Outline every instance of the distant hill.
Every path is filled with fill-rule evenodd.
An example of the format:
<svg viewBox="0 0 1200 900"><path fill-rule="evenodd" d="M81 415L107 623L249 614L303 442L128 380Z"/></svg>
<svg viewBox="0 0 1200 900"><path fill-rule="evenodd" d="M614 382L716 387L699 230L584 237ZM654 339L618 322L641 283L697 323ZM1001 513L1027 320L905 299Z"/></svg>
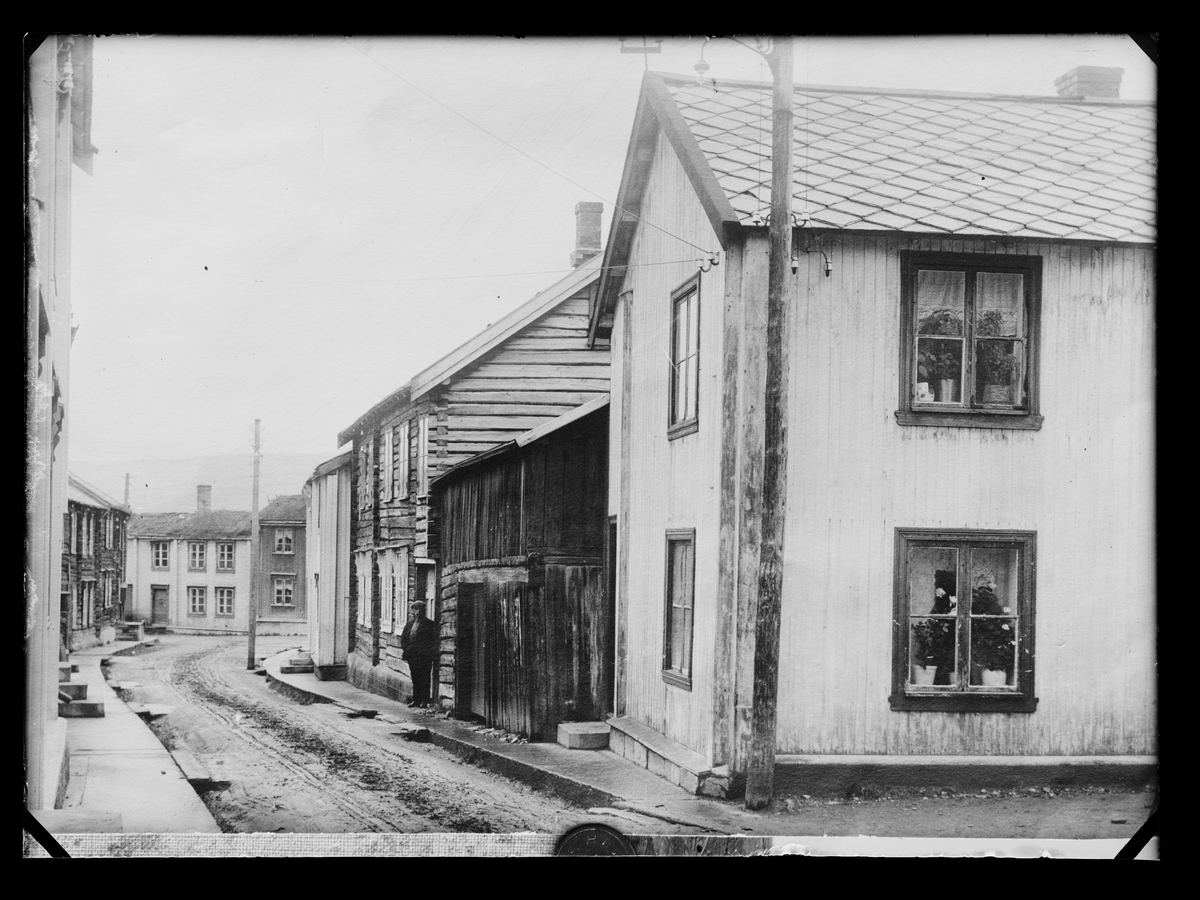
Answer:
<svg viewBox="0 0 1200 900"><path fill-rule="evenodd" d="M251 453L172 459L147 459L111 462L70 459L69 467L71 471L120 502L124 496L125 474L130 473L130 505L135 513L186 512L196 510L196 485L212 485L212 509L251 510L253 462ZM300 493L315 467L335 454L265 453L260 462L259 508L263 510L274 497Z"/></svg>

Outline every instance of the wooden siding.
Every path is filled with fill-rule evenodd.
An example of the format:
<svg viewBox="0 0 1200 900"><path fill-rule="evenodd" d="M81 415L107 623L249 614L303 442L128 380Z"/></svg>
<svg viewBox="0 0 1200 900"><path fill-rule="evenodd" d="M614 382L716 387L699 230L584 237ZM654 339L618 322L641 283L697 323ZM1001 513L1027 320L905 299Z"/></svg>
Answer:
<svg viewBox="0 0 1200 900"><path fill-rule="evenodd" d="M667 440L671 292L697 273L699 251L674 236L701 247L718 249L719 243L669 143L659 140L639 215L672 233L641 227L634 239L618 315L618 329L613 332L615 355L629 364L621 373L623 397L614 414L629 430L613 435L626 443L620 450L620 482L612 488L629 503L618 511L619 546L627 558L619 563L619 585L624 649L623 696L616 701L620 710L706 757L710 754L718 545L717 541L720 437L723 413L719 378L722 355L720 328L724 298L724 266L718 266L700 276L700 339L698 431L673 440ZM693 667L690 690L665 683L662 676L665 540L667 529L696 528ZM644 265L665 260L686 260L670 265Z"/></svg>
<svg viewBox="0 0 1200 900"><path fill-rule="evenodd" d="M792 351L789 498L779 689L779 751L795 753L980 754L1146 754L1155 752L1153 252L1146 249L1035 242L958 241L845 236L823 239L835 265L833 277L823 277L819 257L802 261L789 328ZM893 539L898 526L1029 530L1037 532L1036 684L1040 705L1032 715L890 711ZM901 254L903 250L1034 254L1043 259L1040 407L1045 420L1041 431L907 427L896 424Z"/></svg>

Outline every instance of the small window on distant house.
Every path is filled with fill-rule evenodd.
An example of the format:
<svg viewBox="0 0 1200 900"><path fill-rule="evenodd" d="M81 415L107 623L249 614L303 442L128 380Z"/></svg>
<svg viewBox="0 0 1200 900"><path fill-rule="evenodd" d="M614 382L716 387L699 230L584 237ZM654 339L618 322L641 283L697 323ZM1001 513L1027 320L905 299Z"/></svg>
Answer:
<svg viewBox="0 0 1200 900"><path fill-rule="evenodd" d="M897 420L904 425L1038 429L1043 419L1038 413L1038 364L1037 341L1040 300L1041 258L1031 256L923 253L902 253L902 301L901 394Z"/></svg>
<svg viewBox="0 0 1200 900"><path fill-rule="evenodd" d="M407 498L409 494L410 463L410 431L409 422L405 421L400 425L397 442L398 461L396 482L397 486L396 493L401 498Z"/></svg>
<svg viewBox="0 0 1200 900"><path fill-rule="evenodd" d="M216 599L216 615L222 617L230 617L234 616L234 605L235 589L231 587L219 587L215 589Z"/></svg>
<svg viewBox="0 0 1200 900"><path fill-rule="evenodd" d="M683 687L691 688L695 551L695 529L667 531L665 624L664 633L662 674L665 681Z"/></svg>
<svg viewBox="0 0 1200 900"><path fill-rule="evenodd" d="M422 498L428 494L429 482L429 416L424 416L419 419L418 432L417 461L417 495Z"/></svg>
<svg viewBox="0 0 1200 900"><path fill-rule="evenodd" d="M669 437L673 438L698 430L699 347L699 276L697 275L673 293L671 301L671 325Z"/></svg>
<svg viewBox="0 0 1200 900"><path fill-rule="evenodd" d="M276 528L274 533L275 537L275 548L274 552L278 554L289 554L293 553L293 529Z"/></svg>
<svg viewBox="0 0 1200 900"><path fill-rule="evenodd" d="M386 426L382 433L381 470L379 482L379 495L381 500L391 500L394 495L394 457L393 430L391 426Z"/></svg>
<svg viewBox="0 0 1200 900"><path fill-rule="evenodd" d="M206 543L202 542L189 542L188 549L189 569L203 571L206 567Z"/></svg>
<svg viewBox="0 0 1200 900"><path fill-rule="evenodd" d="M235 545L231 542L220 542L216 544L217 560L217 571L226 572L230 572L234 571L235 565Z"/></svg>
<svg viewBox="0 0 1200 900"><path fill-rule="evenodd" d="M169 569L169 542L151 542L152 567L156 569Z"/></svg>
<svg viewBox="0 0 1200 900"><path fill-rule="evenodd" d="M1032 712L1038 703L1033 693L1034 660L1033 641L1035 535L1027 532L897 529L893 649L893 710Z"/></svg>
<svg viewBox="0 0 1200 900"><path fill-rule="evenodd" d="M274 578L274 591L273 606L293 606L293 600L294 578L278 576Z"/></svg>
<svg viewBox="0 0 1200 900"><path fill-rule="evenodd" d="M191 616L202 616L206 615L206 587L198 586L189 586L187 590L188 594L188 614Z"/></svg>

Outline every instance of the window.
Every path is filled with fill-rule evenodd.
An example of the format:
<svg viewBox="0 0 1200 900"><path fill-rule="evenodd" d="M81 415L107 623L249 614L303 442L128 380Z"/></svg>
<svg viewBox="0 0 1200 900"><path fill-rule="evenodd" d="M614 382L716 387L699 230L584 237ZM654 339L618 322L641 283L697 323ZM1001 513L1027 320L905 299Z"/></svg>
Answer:
<svg viewBox="0 0 1200 900"><path fill-rule="evenodd" d="M206 615L206 587L189 586L187 590L188 592L188 614L191 616L202 616Z"/></svg>
<svg viewBox="0 0 1200 900"><path fill-rule="evenodd" d="M1030 712L1035 711L1033 627L1034 601L1035 535L1027 531L942 531L926 529L897 529L895 590L893 624L893 710Z"/></svg>
<svg viewBox="0 0 1200 900"><path fill-rule="evenodd" d="M393 612L396 593L396 582L395 561L396 555L394 551L386 551L379 556L378 562L380 575L381 597L380 627L381 631L389 633L393 631Z"/></svg>
<svg viewBox="0 0 1200 900"><path fill-rule="evenodd" d="M152 564L152 568L159 569L169 569L169 542L151 542Z"/></svg>
<svg viewBox="0 0 1200 900"><path fill-rule="evenodd" d="M694 587L694 529L668 531L666 561L666 598L662 673L664 681L682 687L691 688L691 671Z"/></svg>
<svg viewBox="0 0 1200 900"><path fill-rule="evenodd" d="M113 523L113 517L112 513L106 513L104 516L105 540L105 548L110 550L113 546L113 538L114 534Z"/></svg>
<svg viewBox="0 0 1200 900"><path fill-rule="evenodd" d="M289 554L293 553L293 529L288 528L286 529L278 528L274 530L275 547L274 552L278 554Z"/></svg>
<svg viewBox="0 0 1200 900"><path fill-rule="evenodd" d="M235 545L231 542L220 542L216 544L217 560L217 571L224 572L230 572L234 571L235 563Z"/></svg>
<svg viewBox="0 0 1200 900"><path fill-rule="evenodd" d="M234 603L235 589L231 587L218 587L215 589L216 599L216 615L220 617L232 617L234 614Z"/></svg>
<svg viewBox="0 0 1200 900"><path fill-rule="evenodd" d="M381 500L391 500L394 495L394 486L393 482L394 470L393 429L388 425L383 431L383 443L381 457L381 465L383 469L381 473L379 488L379 495Z"/></svg>
<svg viewBox="0 0 1200 900"><path fill-rule="evenodd" d="M370 553L358 553L356 561L357 605L357 619L358 625L365 628L370 627L372 574L372 562Z"/></svg>
<svg viewBox="0 0 1200 900"><path fill-rule="evenodd" d="M901 425L917 425L1039 429L1043 419L1038 413L1038 362L1037 343L1040 307L1041 258L1028 256L914 253L902 253L901 382L900 407L896 414Z"/></svg>
<svg viewBox="0 0 1200 900"><path fill-rule="evenodd" d="M397 443L398 461L397 484L397 493L402 498L407 498L409 493L409 477L410 431L409 424L406 420L400 425Z"/></svg>
<svg viewBox="0 0 1200 900"><path fill-rule="evenodd" d="M189 542L188 549L189 569L202 571L206 569L206 542Z"/></svg>
<svg viewBox="0 0 1200 900"><path fill-rule="evenodd" d="M293 606L293 598L294 578L290 576L276 576L274 579L274 594L272 606Z"/></svg>
<svg viewBox="0 0 1200 900"><path fill-rule="evenodd" d="M418 430L417 463L417 497L423 497L428 494L429 478L429 416L424 416L419 419Z"/></svg>
<svg viewBox="0 0 1200 900"><path fill-rule="evenodd" d="M78 514L73 511L70 514L70 532L69 547L72 554L77 553L78 523Z"/></svg>
<svg viewBox="0 0 1200 900"><path fill-rule="evenodd" d="M696 431L698 427L699 297L699 276L696 275L672 294L671 309L670 400L668 436L674 438Z"/></svg>

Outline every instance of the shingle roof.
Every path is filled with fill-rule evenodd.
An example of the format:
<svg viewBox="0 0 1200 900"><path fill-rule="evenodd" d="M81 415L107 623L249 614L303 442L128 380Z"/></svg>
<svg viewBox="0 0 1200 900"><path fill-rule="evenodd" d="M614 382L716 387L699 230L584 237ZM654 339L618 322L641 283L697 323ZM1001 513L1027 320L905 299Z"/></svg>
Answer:
<svg viewBox="0 0 1200 900"><path fill-rule="evenodd" d="M303 494L287 495L274 498L260 513L260 521L271 521L304 522L306 517L306 503Z"/></svg>
<svg viewBox="0 0 1200 900"><path fill-rule="evenodd" d="M131 518L128 528L128 536L134 538L224 539L249 538L251 534L251 513L242 511L214 510L204 513L165 513L136 515Z"/></svg>
<svg viewBox="0 0 1200 900"><path fill-rule="evenodd" d="M794 211L807 214L814 226L844 229L1056 238L1147 243L1155 241L1156 107L1138 102L796 86L794 113ZM725 83L697 85L694 79L651 75L660 78L742 225L753 224L770 209L771 85Z"/></svg>

